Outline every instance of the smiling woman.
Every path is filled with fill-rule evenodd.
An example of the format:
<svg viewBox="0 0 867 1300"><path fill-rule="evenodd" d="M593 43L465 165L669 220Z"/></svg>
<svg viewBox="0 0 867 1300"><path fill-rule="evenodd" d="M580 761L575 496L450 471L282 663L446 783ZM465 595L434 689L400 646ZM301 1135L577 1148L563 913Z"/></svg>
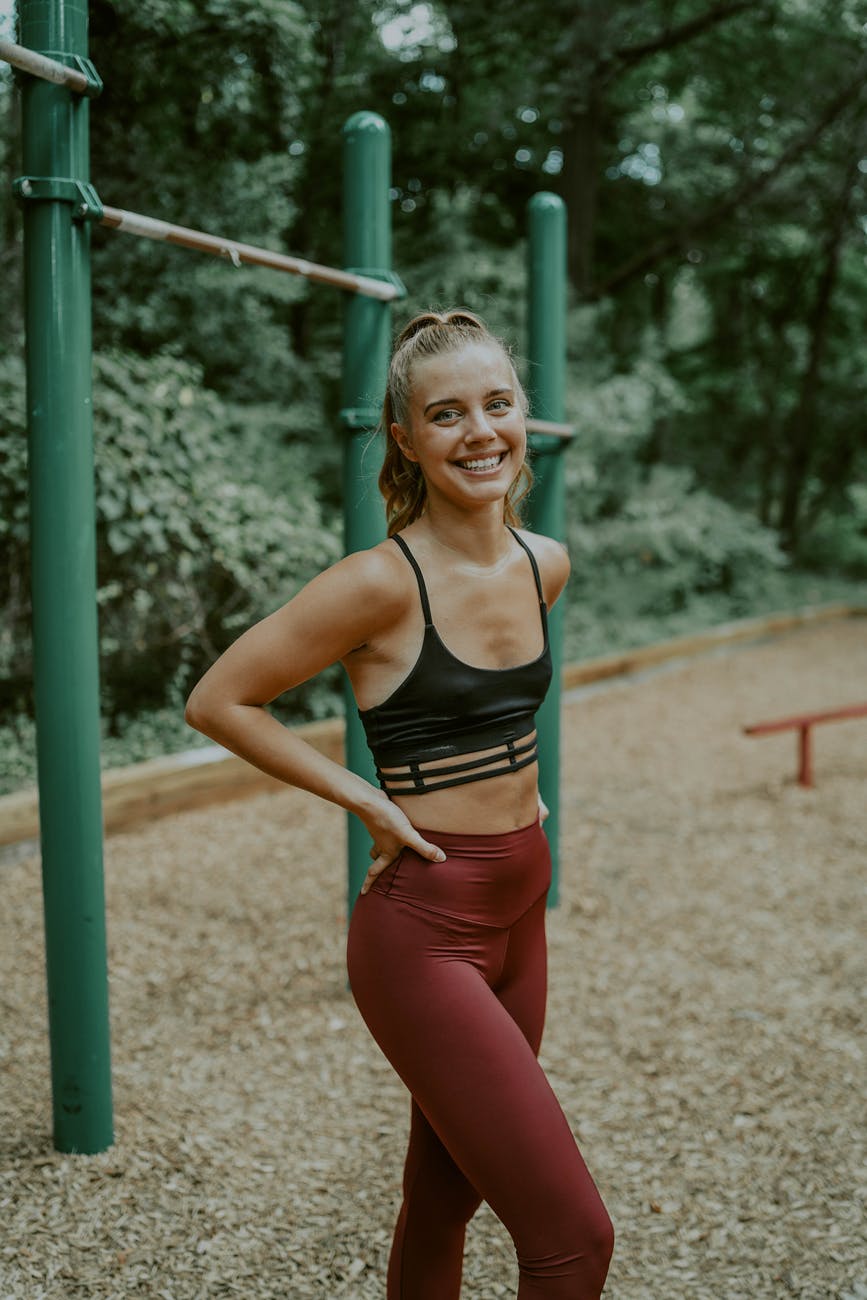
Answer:
<svg viewBox="0 0 867 1300"><path fill-rule="evenodd" d="M441 457L450 445L465 454L458 468L477 475L508 478L503 521L510 526L519 524L517 505L529 490L533 478L525 459L528 401L511 358L502 341L489 334L478 317L464 310L439 315L430 312L416 317L398 337L389 372L381 425L389 438L379 484L386 501L389 537L418 519L436 486L428 478L438 451Z"/></svg>
<svg viewBox="0 0 867 1300"><path fill-rule="evenodd" d="M539 794L535 717L552 677L547 613L568 580L569 560L559 543L521 529L517 507L531 480L525 461L527 401L508 350L473 313L461 310L419 315L399 334L391 360L382 417L388 447L380 477L389 537L376 547L345 557L232 645L197 685L187 705L190 723L268 772L355 812L372 835L371 866L351 914L346 953L352 995L371 1033L411 1093L411 1129L401 1207L388 1266L387 1300L459 1300L466 1224L484 1198L514 1237L519 1269L518 1300L598 1300L614 1244L610 1220L538 1059L547 989L545 911L552 867ZM316 752L265 712L264 704L338 660L343 663L378 770L379 790Z"/></svg>

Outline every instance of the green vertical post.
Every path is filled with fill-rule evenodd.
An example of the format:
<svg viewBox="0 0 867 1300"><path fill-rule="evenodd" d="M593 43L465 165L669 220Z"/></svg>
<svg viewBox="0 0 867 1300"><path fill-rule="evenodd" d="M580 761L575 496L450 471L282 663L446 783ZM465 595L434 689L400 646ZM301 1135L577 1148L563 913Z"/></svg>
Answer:
<svg viewBox="0 0 867 1300"><path fill-rule="evenodd" d="M388 303L356 294L347 297L344 319L342 394L344 437L343 487L345 552L350 553L376 545L386 537L384 506L376 483L383 453L379 438L370 440L378 422L385 389L390 348L391 316ZM358 111L343 126L344 170L344 267L374 277L392 279L390 199L391 151L389 126L381 116L369 111ZM377 779L349 683L345 684L346 762L350 769L376 785ZM369 865L370 837L356 816L348 815L348 911L349 915Z"/></svg>
<svg viewBox="0 0 867 1300"><path fill-rule="evenodd" d="M559 195L540 191L528 203L529 234L528 239L528 392L533 418L559 422L564 421L565 387L567 275L566 207ZM549 693L537 716L540 756L540 789L550 814L545 826L552 849L553 871L548 907L559 904L560 780L560 726L563 625L562 600L551 610L549 628L554 674ZM535 482L530 499L530 525L534 531L565 541L565 483L562 438L532 434L530 441Z"/></svg>
<svg viewBox="0 0 867 1300"><path fill-rule="evenodd" d="M103 870L93 440L91 385L90 231L61 185L37 186L17 183L24 202L25 299L35 708L53 1106L54 1145L59 1151L95 1153L113 1143ZM89 181L89 107L87 99L54 84L27 76L23 86L23 164L26 177ZM20 0L21 44L63 62L87 54L87 0Z"/></svg>

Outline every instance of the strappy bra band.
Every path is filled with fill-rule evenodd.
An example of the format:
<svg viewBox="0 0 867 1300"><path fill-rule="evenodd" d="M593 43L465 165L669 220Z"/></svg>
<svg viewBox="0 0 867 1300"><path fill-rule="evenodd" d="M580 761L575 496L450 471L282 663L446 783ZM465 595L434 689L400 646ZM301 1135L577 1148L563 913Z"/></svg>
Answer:
<svg viewBox="0 0 867 1300"><path fill-rule="evenodd" d="M413 793L460 784L488 776L517 770L537 760L538 756L537 739L535 733L529 741L518 745L511 740L504 742L505 748L480 758L472 758L459 762L422 771L417 761L409 763L409 773L389 771L385 773L377 766L377 775L386 793ZM496 770L480 772L479 776L465 775L459 780L440 780L459 773L467 774L496 764Z"/></svg>

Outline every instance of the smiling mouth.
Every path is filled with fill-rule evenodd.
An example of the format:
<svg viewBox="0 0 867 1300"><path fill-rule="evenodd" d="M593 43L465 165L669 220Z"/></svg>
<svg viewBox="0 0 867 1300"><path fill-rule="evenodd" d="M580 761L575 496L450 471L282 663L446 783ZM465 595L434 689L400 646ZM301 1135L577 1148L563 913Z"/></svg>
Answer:
<svg viewBox="0 0 867 1300"><path fill-rule="evenodd" d="M460 468L473 473L484 473L495 469L500 465L507 454L506 450L484 457L475 457L463 459L453 462Z"/></svg>

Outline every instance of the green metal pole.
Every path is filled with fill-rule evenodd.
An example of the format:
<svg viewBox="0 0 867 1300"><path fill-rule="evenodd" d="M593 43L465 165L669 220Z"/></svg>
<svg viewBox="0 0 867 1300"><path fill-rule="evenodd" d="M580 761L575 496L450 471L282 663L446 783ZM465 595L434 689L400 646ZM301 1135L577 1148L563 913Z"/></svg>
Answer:
<svg viewBox="0 0 867 1300"><path fill-rule="evenodd" d="M561 197L549 192L539 192L529 200L528 277L529 306L528 321L529 395L533 417L560 422L564 420L566 337L567 266L566 259L566 209ZM544 825L551 844L553 864L552 884L548 897L549 908L559 904L560 782L560 725L563 622L562 600L551 611L549 625L554 671L551 689L537 716L540 756L540 789L551 814ZM535 434L530 438L535 482L530 501L530 524L534 531L565 541L565 486L562 439Z"/></svg>
<svg viewBox="0 0 867 1300"><path fill-rule="evenodd" d="M356 294L347 298L344 320L342 392L344 435L344 546L347 554L376 545L386 537L385 514L376 480L384 451L379 437L371 441L371 432L378 424L385 388L390 346L391 316L388 303ZM343 127L344 165L344 267L370 276L391 279L391 223L389 197L391 162L390 130L384 119L374 112L362 111L352 114ZM376 785L377 779L349 683L345 686L347 767ZM361 822L350 813L348 820L348 915L351 911L369 865L370 837Z"/></svg>
<svg viewBox="0 0 867 1300"><path fill-rule="evenodd" d="M89 228L57 185L24 202L25 295L35 704L55 1148L63 1152L96 1153L113 1143L103 871L91 365ZM88 100L61 86L28 77L23 86L23 164L27 176L89 181ZM87 56L87 0L20 0L21 43L65 63L70 55ZM25 198L36 188L31 184L18 189Z"/></svg>

